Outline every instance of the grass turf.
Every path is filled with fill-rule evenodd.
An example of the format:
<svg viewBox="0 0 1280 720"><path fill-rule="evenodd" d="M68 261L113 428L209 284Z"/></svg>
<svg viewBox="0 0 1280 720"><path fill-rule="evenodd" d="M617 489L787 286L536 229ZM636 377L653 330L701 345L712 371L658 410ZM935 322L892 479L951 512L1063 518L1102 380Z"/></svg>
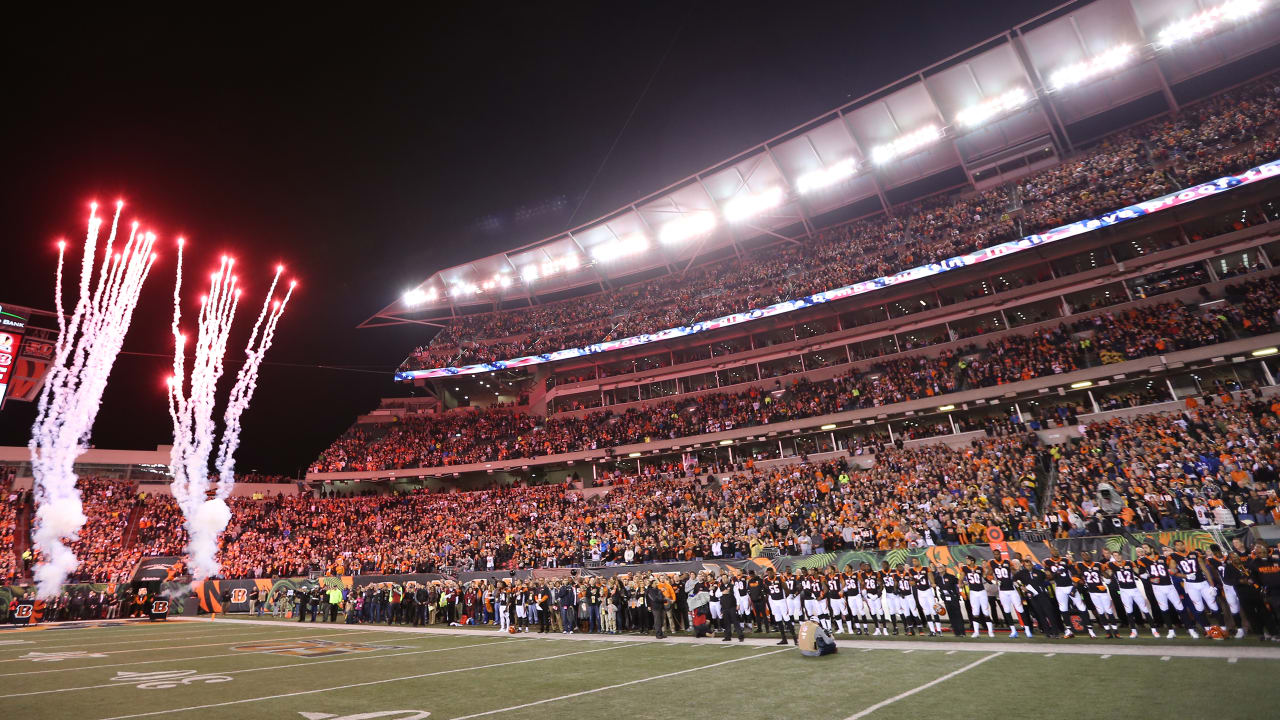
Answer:
<svg viewBox="0 0 1280 720"><path fill-rule="evenodd" d="M388 631L379 627L285 623L268 625L174 621L169 624L0 632L0 703L13 717L97 719L138 717L261 718L329 718L400 710L429 712L432 718L558 718L579 715L637 718L701 717L842 719L870 710L869 718L918 718L926 716L1138 717L1156 715L1226 718L1269 717L1280 700L1280 686L1273 681L1280 661L1242 658L1229 663L1229 645L1220 658L1109 655L1110 644L1098 640L1096 655L1001 653L1001 641L958 652L956 643L923 640L911 651L863 645L823 658L804 658L793 648L716 642L641 643L624 635L602 641L477 632L443 635ZM381 648L317 658L235 650L238 645L305 639L365 643ZM88 653L51 659L30 653ZM406 720L415 716L407 712L384 718Z"/></svg>

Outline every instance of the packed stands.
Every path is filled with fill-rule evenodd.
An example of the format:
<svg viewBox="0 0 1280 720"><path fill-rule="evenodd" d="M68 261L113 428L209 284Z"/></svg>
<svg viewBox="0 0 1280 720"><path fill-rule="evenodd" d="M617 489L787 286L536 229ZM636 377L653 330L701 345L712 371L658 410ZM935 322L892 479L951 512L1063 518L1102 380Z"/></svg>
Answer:
<svg viewBox="0 0 1280 720"><path fill-rule="evenodd" d="M752 387L738 392L712 393L629 408L619 414L606 409L579 417L543 417L504 408L406 417L390 427L356 424L325 451L312 467L313 472L447 466L539 456L695 435L902 402L1069 372L1077 369L1220 343L1233 338L1274 331L1280 302L1280 281L1268 278L1228 287L1226 302L1203 308L1175 303L1162 303L1120 312L1105 312L1028 334L1010 334L987 342L941 352L886 359L823 382L775 381L771 388Z"/></svg>
<svg viewBox="0 0 1280 720"><path fill-rule="evenodd" d="M1177 118L1156 120L1110 137L1063 163L1019 181L1016 188L998 187L969 197L943 196L896 207L892 217L878 217L826 230L804 244L766 248L738 259L725 260L689 270L676 283L665 277L602 294L517 310L460 317L406 359L403 370L455 366L524 356L665 329L806 295L963 253L1095 215L1254 166L1277 156L1276 122L1280 117L1280 82L1274 74L1183 109Z"/></svg>
<svg viewBox="0 0 1280 720"><path fill-rule="evenodd" d="M1037 472L1047 457L1033 433L990 439L958 452L942 447L906 451L888 448L871 471L854 471L846 463L800 464L757 472L749 463L717 478L686 479L683 474L618 478L604 499L585 499L556 485L444 494L424 492L344 498L282 497L264 501L234 500L232 527L225 536L221 559L226 577L261 577L302 573L317 568L339 573L428 572L444 568L518 568L580 565L589 560L620 563L749 555L753 541L794 554L845 543L885 548L965 541L992 523L1016 533L1035 510Z"/></svg>
<svg viewBox="0 0 1280 720"><path fill-rule="evenodd" d="M123 582L132 577L138 562L143 556L179 556L184 553L187 539L182 513L171 495L141 490L137 481L82 474L77 480L87 521L76 540L70 544L81 564L69 577L74 582ZM0 511L0 539L6 549L13 549L13 535L16 531L16 513L30 495L30 491L14 492ZM13 552L0 553L0 582L28 576L13 558ZM237 476L237 483L255 483L294 484L296 480L282 476L248 473ZM37 552L32 565L41 558Z"/></svg>
<svg viewBox="0 0 1280 720"><path fill-rule="evenodd" d="M1205 396L1206 403L1192 402L1184 412L1151 415L1089 423L1081 440L1056 449L1057 478L1055 495L1045 519L1056 535L1079 536L1111 532L1178 529L1181 517L1185 526L1203 528L1275 523L1280 507L1275 493L1280 475L1280 425L1277 414L1280 403L1258 397L1241 397L1238 401L1226 393ZM1102 490L1118 499L1120 511L1104 512Z"/></svg>
<svg viewBox="0 0 1280 720"><path fill-rule="evenodd" d="M100 578L106 582L117 582L132 576L140 554L138 549L125 549L125 531L129 524L131 512L135 501L136 483L91 476L83 476L77 479L77 486L80 490L85 514L89 520L81 530L78 539L69 544L82 563L75 576Z"/></svg>
<svg viewBox="0 0 1280 720"><path fill-rule="evenodd" d="M1067 537L1144 530L1271 524L1280 519L1275 491L1280 480L1280 402L1256 392L1232 394L1220 387L1177 412L1147 413L1090 422L1081 437L1064 445L1046 446L1033 430L1075 422L1079 407L1047 405L1023 422L988 422L985 434L961 446L876 443L874 463L866 469L840 459L761 466L748 460L729 466L693 468L674 463L649 465L640 476L617 473L600 479L608 494L587 496L564 484L496 488L448 493L421 491L340 497L288 496L232 498L233 519L221 542L224 577L273 577L319 571L354 574L573 566L749 556L766 550L799 556L835 549L884 549L978 542L989 527L999 527L1007 538ZM76 547L82 562L76 581L119 582L141 557L180 554L187 540L177 505L170 495L135 495L129 483L84 477L87 524ZM122 552L122 534L131 511L139 516L137 540Z"/></svg>
<svg viewBox="0 0 1280 720"><path fill-rule="evenodd" d="M226 577L270 577L320 570L341 574L546 567L748 556L765 548L796 555L846 548L884 549L979 542L988 527L999 527L1008 538L1102 534L1120 527L1134 530L1275 522L1280 403L1246 395L1225 401L1209 398L1182 411L1089 423L1084 439L1064 446L1046 446L1025 426L974 440L959 449L940 444L913 447L881 446L870 469L852 467L843 461L802 462L765 468L747 462L712 473L669 466L666 473L610 477L608 495L586 498L561 484L448 493L422 491L354 497L279 496L260 500L236 498L220 557ZM139 543L143 555L166 555L186 541L180 527L170 526ZM1122 512L1103 512L1098 499L1101 483L1108 483L1123 500ZM172 498L160 495L147 503L150 514L178 517ZM1052 499L1043 509L1041 495L1051 467L1058 471ZM108 580L114 566L94 563L84 576ZM108 518L95 517L90 524L109 528ZM92 513L110 512L109 503L98 503Z"/></svg>
<svg viewBox="0 0 1280 720"><path fill-rule="evenodd" d="M6 492L5 502L0 507L0 584L6 583L20 574L19 558L15 555L17 532L17 514L19 509L18 494L14 492Z"/></svg>

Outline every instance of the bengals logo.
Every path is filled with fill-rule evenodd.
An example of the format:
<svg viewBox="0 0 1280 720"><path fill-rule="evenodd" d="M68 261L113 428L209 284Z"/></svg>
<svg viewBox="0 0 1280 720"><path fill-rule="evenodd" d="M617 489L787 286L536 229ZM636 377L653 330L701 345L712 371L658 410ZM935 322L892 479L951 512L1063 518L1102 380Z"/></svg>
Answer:
<svg viewBox="0 0 1280 720"><path fill-rule="evenodd" d="M1085 622L1085 618L1078 613L1073 613L1068 616L1068 621L1070 624L1073 632L1078 633L1087 631L1089 627Z"/></svg>
<svg viewBox="0 0 1280 720"><path fill-rule="evenodd" d="M243 603L247 602L248 596L247 588L236 588L231 591L230 602L233 603Z"/></svg>
<svg viewBox="0 0 1280 720"><path fill-rule="evenodd" d="M153 614L160 615L169 613L169 602L166 600L157 600L152 603L151 612Z"/></svg>
<svg viewBox="0 0 1280 720"><path fill-rule="evenodd" d="M33 605L29 604L19 604L15 610L14 617L18 619L29 619L33 614Z"/></svg>

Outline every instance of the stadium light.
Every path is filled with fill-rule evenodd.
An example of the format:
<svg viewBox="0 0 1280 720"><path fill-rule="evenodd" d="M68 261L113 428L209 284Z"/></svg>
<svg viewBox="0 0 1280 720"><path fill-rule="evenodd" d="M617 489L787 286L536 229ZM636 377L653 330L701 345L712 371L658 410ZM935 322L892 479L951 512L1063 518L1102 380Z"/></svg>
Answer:
<svg viewBox="0 0 1280 720"><path fill-rule="evenodd" d="M1122 44L1111 48L1089 59L1066 66L1053 72L1050 77L1050 85L1055 91L1089 82L1103 75L1111 73L1129 63L1135 57L1135 50L1131 45Z"/></svg>
<svg viewBox="0 0 1280 720"><path fill-rule="evenodd" d="M527 284L560 272L570 272L577 269L580 265L580 259L574 254L570 253L557 260L547 259L539 264L535 262L525 266L521 270L521 278Z"/></svg>
<svg viewBox="0 0 1280 720"><path fill-rule="evenodd" d="M856 159L850 157L824 168L819 168L803 174L797 178L796 188L802 195L832 186L854 175L857 169Z"/></svg>
<svg viewBox="0 0 1280 720"><path fill-rule="evenodd" d="M716 217L712 212L692 212L670 221L661 226L658 235L659 241L665 245L675 245L706 234L712 231L716 225Z"/></svg>
<svg viewBox="0 0 1280 720"><path fill-rule="evenodd" d="M406 305L412 306L420 304L428 300L427 293L420 289L416 288L404 293L403 300Z"/></svg>
<svg viewBox="0 0 1280 720"><path fill-rule="evenodd" d="M591 248L591 256L598 262L608 262L644 252L649 248L649 241L642 233L634 233L629 235L599 244Z"/></svg>
<svg viewBox="0 0 1280 720"><path fill-rule="evenodd" d="M1276 347L1269 347L1253 351L1251 354L1254 357L1264 357L1274 355L1280 350Z"/></svg>
<svg viewBox="0 0 1280 720"><path fill-rule="evenodd" d="M1227 23L1240 21L1258 13L1264 4L1264 0L1229 0L1221 4L1172 23L1157 34L1157 46L1170 47L1176 44L1206 36L1218 31Z"/></svg>
<svg viewBox="0 0 1280 720"><path fill-rule="evenodd" d="M984 100L959 112L955 118L958 123L967 127L977 127L998 116L1007 114L1027 104L1030 96L1024 88L1018 87L993 97Z"/></svg>
<svg viewBox="0 0 1280 720"><path fill-rule="evenodd" d="M898 158L911 154L928 145L938 141L942 138L942 133L936 125L930 124L901 136L891 142L872 148L872 161L878 165L886 164Z"/></svg>
<svg viewBox="0 0 1280 720"><path fill-rule="evenodd" d="M784 198L784 191L779 185L757 193L747 193L739 194L724 204L724 216L731 222L740 222L760 214L781 204Z"/></svg>

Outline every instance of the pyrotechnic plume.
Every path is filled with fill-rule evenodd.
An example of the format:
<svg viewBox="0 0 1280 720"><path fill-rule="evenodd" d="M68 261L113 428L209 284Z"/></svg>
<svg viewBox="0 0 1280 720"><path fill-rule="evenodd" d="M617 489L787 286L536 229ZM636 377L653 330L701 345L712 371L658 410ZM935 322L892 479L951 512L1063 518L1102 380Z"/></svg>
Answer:
<svg viewBox="0 0 1280 720"><path fill-rule="evenodd" d="M94 203L91 209L80 272L79 299L69 319L63 315L63 267L67 243L60 241L55 287L55 302L59 326L54 358L38 401L37 416L29 443L37 505L33 540L43 559L35 569L38 597L47 598L57 594L68 575L79 565L66 540L75 540L86 521L73 467L77 458L88 446L90 435L111 370L120 351L144 283L155 260L153 233L139 231L135 221L123 248L115 250L118 225L123 203L118 203L98 270L94 270L102 221Z"/></svg>
<svg viewBox="0 0 1280 720"><path fill-rule="evenodd" d="M274 295L283 267L278 267L246 348L246 358L228 398L223 418L224 425L215 460L217 482L210 497L210 462L217 432L214 417L216 386L223 373L227 344L241 292L234 272L234 260L224 256L218 271L212 274L210 289L201 299L189 379L186 366L187 337L181 330L182 243L180 238L172 331L175 341L173 374L169 381L169 406L174 432L171 467L173 473L172 492L184 514L189 535L188 559L193 581L216 575L220 569L216 558L218 539L232 515L225 501L234 486L234 454L239 444L241 417L252 399L263 357L273 341L275 329L291 295L294 283L280 300Z"/></svg>

